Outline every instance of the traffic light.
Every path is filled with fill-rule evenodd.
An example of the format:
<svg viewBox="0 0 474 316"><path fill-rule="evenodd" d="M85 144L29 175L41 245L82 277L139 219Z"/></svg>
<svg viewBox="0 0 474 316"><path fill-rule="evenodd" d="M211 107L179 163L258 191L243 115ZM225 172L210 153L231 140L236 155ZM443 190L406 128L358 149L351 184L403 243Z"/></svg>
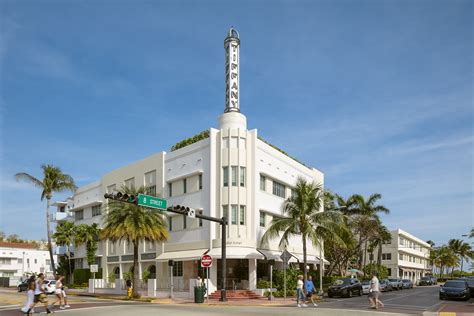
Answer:
<svg viewBox="0 0 474 316"><path fill-rule="evenodd" d="M104 196L105 199L110 199L122 202L137 204L137 197L134 195L128 195L127 193L123 193L119 191L120 192L109 193L105 193Z"/></svg>
<svg viewBox="0 0 474 316"><path fill-rule="evenodd" d="M183 214L189 217L194 218L195 218L196 213L195 209L189 207L177 205L172 207L173 210L180 213L185 213Z"/></svg>

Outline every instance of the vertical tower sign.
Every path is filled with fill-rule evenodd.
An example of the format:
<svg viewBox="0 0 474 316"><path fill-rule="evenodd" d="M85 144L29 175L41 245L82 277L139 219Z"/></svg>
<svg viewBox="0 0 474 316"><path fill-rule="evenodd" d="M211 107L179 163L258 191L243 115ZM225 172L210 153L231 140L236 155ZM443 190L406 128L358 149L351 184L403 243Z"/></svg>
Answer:
<svg viewBox="0 0 474 316"><path fill-rule="evenodd" d="M238 32L234 28L230 28L227 37L225 38L224 45L226 52L226 103L225 112L240 112L239 93L239 51L240 41Z"/></svg>

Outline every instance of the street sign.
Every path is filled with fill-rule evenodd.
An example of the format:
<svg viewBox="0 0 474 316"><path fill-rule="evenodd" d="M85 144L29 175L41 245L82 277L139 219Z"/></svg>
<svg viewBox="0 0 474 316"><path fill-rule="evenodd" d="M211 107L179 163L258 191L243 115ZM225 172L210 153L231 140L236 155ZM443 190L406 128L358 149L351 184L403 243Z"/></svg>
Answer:
<svg viewBox="0 0 474 316"><path fill-rule="evenodd" d="M292 256L292 254L290 253L285 249L281 255L280 257L283 261L284 265L287 265Z"/></svg>
<svg viewBox="0 0 474 316"><path fill-rule="evenodd" d="M98 266L97 264L94 264L90 265L90 271L91 273L95 273L98 272Z"/></svg>
<svg viewBox="0 0 474 316"><path fill-rule="evenodd" d="M138 194L138 205L140 206L144 206L152 208L162 209L166 209L167 207L167 202L165 199L161 199L156 197L142 194Z"/></svg>
<svg viewBox="0 0 474 316"><path fill-rule="evenodd" d="M201 256L201 267L212 267L212 265L213 261L212 256L205 254Z"/></svg>

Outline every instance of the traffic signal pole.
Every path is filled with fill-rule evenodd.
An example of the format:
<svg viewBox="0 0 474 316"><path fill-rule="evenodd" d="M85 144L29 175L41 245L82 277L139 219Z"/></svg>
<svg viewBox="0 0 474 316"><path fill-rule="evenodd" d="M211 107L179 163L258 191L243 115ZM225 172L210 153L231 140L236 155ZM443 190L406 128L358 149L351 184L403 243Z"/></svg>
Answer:
<svg viewBox="0 0 474 316"><path fill-rule="evenodd" d="M221 294L220 301L227 302L226 291L226 231L227 221L226 217L218 218L196 213L193 209L194 217L218 223L221 225L221 256L222 260L221 279ZM107 193L103 195L105 199L111 199L116 201L138 205L138 201L137 197L128 195L118 192L119 193L111 194ZM187 207L176 205L178 206L169 207L165 209L161 209L169 212L188 216L188 213L191 209ZM152 209L156 209L156 207L151 207L144 205L139 206Z"/></svg>

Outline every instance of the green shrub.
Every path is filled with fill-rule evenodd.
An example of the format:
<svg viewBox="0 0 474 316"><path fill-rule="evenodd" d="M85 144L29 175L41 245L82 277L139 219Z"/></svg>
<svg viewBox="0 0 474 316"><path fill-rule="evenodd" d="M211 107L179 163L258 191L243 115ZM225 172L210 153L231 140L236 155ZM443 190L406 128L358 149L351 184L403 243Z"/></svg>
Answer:
<svg viewBox="0 0 474 316"><path fill-rule="evenodd" d="M123 275L123 279L126 280L132 280L133 276L133 273L131 272L124 272Z"/></svg>
<svg viewBox="0 0 474 316"><path fill-rule="evenodd" d="M287 294L289 290L296 290L297 276L304 273L302 271L298 269L291 268L286 270L286 278L287 282L286 284ZM284 271L282 270L278 270L273 272L273 287L279 289L277 290L283 291L284 289Z"/></svg>
<svg viewBox="0 0 474 316"><path fill-rule="evenodd" d="M388 269L384 266L380 264L372 263L367 265L366 265L363 270L366 276L370 276L372 274L370 273L376 272L377 274L378 279L383 280L381 279L386 279L388 276Z"/></svg>
<svg viewBox="0 0 474 316"><path fill-rule="evenodd" d="M265 280L259 279L257 282L257 288L259 289L263 289L270 288L270 282Z"/></svg>
<svg viewBox="0 0 474 316"><path fill-rule="evenodd" d="M73 273L74 277L74 281L76 285L77 284L88 283L88 279L92 279L92 274L89 269L75 269ZM95 278L98 279L102 279L102 268L99 268L97 273L95 273Z"/></svg>
<svg viewBox="0 0 474 316"><path fill-rule="evenodd" d="M205 130L198 134L186 139L181 141L177 143L171 147L171 151L174 151L181 148L185 147L201 140L205 139L209 137L209 130Z"/></svg>
<svg viewBox="0 0 474 316"><path fill-rule="evenodd" d="M144 270L142 273L142 278L144 282L147 282L150 277L151 273L149 270Z"/></svg>
<svg viewBox="0 0 474 316"><path fill-rule="evenodd" d="M116 275L114 271L111 271L108 275L108 281L111 283L115 283L116 277Z"/></svg>
<svg viewBox="0 0 474 316"><path fill-rule="evenodd" d="M88 283L77 284L75 283L70 285L69 284L68 288L73 289L79 289L88 288Z"/></svg>

